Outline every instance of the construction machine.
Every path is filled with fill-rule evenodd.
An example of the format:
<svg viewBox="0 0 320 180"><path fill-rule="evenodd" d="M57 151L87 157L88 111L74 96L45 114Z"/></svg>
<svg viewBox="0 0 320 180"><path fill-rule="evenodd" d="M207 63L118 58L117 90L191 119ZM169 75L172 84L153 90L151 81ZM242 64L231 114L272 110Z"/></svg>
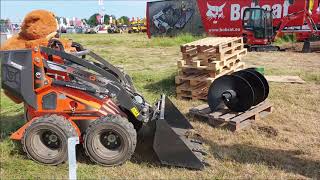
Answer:
<svg viewBox="0 0 320 180"><path fill-rule="evenodd" d="M273 24L273 16L272 11L267 10L262 8L245 8L243 16L243 26L242 35L249 51L277 51L281 48L272 44L276 39L285 33L295 33L299 32L305 40L303 51L305 52L314 49L311 45L317 45L317 43L312 43L315 41L319 41L320 33L315 22L313 20L312 15L308 11L302 10L288 15L284 17L280 23L276 25ZM303 18L306 23L308 30L297 30L289 26L290 22L294 20Z"/></svg>
<svg viewBox="0 0 320 180"><path fill-rule="evenodd" d="M136 33L145 32L147 31L146 24L146 20L144 19L139 20L139 19L135 21L132 21L129 27L128 33Z"/></svg>
<svg viewBox="0 0 320 180"><path fill-rule="evenodd" d="M275 36L275 32L273 28L272 12L261 8L248 8L244 10L243 21L243 30L242 32L244 41L249 51L261 51L272 50L276 51L281 49L277 46L273 46L272 43Z"/></svg>
<svg viewBox="0 0 320 180"><path fill-rule="evenodd" d="M44 164L55 165L62 163L67 160L67 140L71 137L78 136L87 156L95 163L105 166L113 166L122 164L130 159L135 150L138 138L137 132L149 124L153 124L150 129L153 140L152 144L154 151L162 164L195 169L204 169L203 157L205 153L199 140L190 136L190 131L194 131L192 126L184 116L164 94L154 105L149 104L134 86L131 77L92 51L75 42L71 43L74 51L66 50L64 44L58 39L51 39L46 46L34 44L28 49L20 50L1 51L1 82L4 93L16 103L24 103L25 124L11 135L11 139L21 141L24 150L31 159Z"/></svg>

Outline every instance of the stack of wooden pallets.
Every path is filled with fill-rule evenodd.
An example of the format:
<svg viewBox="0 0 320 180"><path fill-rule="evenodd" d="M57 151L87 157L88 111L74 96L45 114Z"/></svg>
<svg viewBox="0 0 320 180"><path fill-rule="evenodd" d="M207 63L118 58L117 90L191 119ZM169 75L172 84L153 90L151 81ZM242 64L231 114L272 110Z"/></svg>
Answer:
<svg viewBox="0 0 320 180"><path fill-rule="evenodd" d="M229 74L239 69L244 69L244 63L240 61L242 57L247 54L247 50L244 48L243 39L240 37L209 37L186 44L181 46L182 60L178 60L178 74L175 79L176 84L176 88L177 98L184 98L196 100L207 100L207 92L211 82L222 75Z"/></svg>

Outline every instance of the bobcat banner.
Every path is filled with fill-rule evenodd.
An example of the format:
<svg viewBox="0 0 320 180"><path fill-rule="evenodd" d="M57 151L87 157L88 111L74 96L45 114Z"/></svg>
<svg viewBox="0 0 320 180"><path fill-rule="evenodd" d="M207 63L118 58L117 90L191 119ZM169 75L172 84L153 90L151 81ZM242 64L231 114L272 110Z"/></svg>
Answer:
<svg viewBox="0 0 320 180"><path fill-rule="evenodd" d="M293 12L296 12L307 7L306 1L274 0L260 0L257 4L252 0L236 0L232 1L224 0L216 1L218 0L190 0L186 1L168 0L163 1L147 2L147 13L148 33L149 37L154 36L161 36L165 35L170 36L180 33L184 33L186 32L194 34L200 34L205 33L216 36L240 36L242 32L242 19L244 10L249 7L261 7L265 9L273 10L273 23L275 26L279 24L283 17ZM303 24L303 18L292 21L287 25L294 26Z"/></svg>

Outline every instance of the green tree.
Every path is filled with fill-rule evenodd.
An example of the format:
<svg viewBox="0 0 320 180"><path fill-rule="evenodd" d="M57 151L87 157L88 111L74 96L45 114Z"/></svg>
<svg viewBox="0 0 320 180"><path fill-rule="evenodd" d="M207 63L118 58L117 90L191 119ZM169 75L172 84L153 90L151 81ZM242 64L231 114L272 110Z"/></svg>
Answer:
<svg viewBox="0 0 320 180"><path fill-rule="evenodd" d="M104 24L109 24L110 16L111 15L106 15L108 14L104 15Z"/></svg>
<svg viewBox="0 0 320 180"><path fill-rule="evenodd" d="M122 19L118 19L118 21L122 26L124 24L124 20Z"/></svg>
<svg viewBox="0 0 320 180"><path fill-rule="evenodd" d="M5 24L6 20L4 19L0 19L0 23L1 25Z"/></svg>
<svg viewBox="0 0 320 180"><path fill-rule="evenodd" d="M122 24L129 25L130 21L129 17L126 16L122 16L117 20L122 23Z"/></svg>
<svg viewBox="0 0 320 180"><path fill-rule="evenodd" d="M62 22L60 22L61 18L62 18L63 22L62 21L63 24L67 24L66 18L65 17L59 17L57 16L56 18L59 24Z"/></svg>
<svg viewBox="0 0 320 180"><path fill-rule="evenodd" d="M0 19L0 24L2 25L6 25L10 24L10 20L8 19Z"/></svg>
<svg viewBox="0 0 320 180"><path fill-rule="evenodd" d="M91 16L90 17L87 21L87 24L91 26L97 26L98 24L96 17L96 16L100 14L96 13Z"/></svg>

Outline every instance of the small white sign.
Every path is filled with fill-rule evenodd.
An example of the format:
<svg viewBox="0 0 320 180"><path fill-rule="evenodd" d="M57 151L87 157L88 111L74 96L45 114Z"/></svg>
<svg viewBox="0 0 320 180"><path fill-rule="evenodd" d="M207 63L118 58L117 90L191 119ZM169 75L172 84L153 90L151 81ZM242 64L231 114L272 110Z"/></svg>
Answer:
<svg viewBox="0 0 320 180"><path fill-rule="evenodd" d="M76 180L77 178L76 171L77 167L76 162L76 145L79 144L79 137L70 137L72 138L68 138L68 155L69 171L69 179L72 180Z"/></svg>

